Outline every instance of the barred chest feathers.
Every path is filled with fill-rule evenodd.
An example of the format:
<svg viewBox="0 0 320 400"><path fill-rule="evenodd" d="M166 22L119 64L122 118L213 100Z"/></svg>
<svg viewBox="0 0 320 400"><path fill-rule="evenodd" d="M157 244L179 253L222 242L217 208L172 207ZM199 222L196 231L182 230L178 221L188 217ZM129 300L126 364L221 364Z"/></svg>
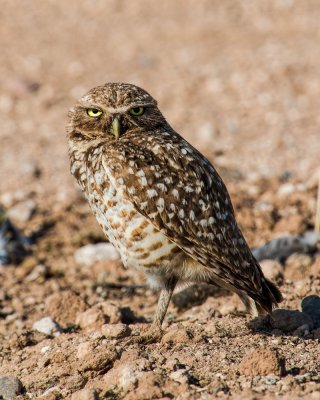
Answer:
<svg viewBox="0 0 320 400"><path fill-rule="evenodd" d="M75 177L83 191L98 222L110 243L112 243L119 252L123 263L125 267L134 267L145 272L156 273L159 266L164 267L170 263L170 265L175 264L174 257L180 260L185 257L183 253L176 244L171 241L161 232L156 229L144 216L137 212L133 204L126 199L121 189L115 187L115 178L111 171L107 166L103 164L102 157L103 147L101 146L85 153L76 151L70 152L71 162L71 172Z"/></svg>

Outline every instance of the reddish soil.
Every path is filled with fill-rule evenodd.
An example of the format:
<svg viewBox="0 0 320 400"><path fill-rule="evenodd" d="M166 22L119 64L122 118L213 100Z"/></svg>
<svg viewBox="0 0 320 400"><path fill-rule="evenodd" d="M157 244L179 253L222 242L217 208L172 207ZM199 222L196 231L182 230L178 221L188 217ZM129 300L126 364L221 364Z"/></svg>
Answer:
<svg viewBox="0 0 320 400"><path fill-rule="evenodd" d="M9 211L17 207L12 219L25 235L37 232L38 236L31 253L19 266L0 266L0 376L12 375L19 378L25 390L20 399L210 399L217 398L254 399L320 399L320 327L304 332L285 332L267 326L254 328L236 296L214 288L199 287L193 299L174 297L164 325L165 334L160 343L147 345L131 344L130 338L147 328L155 311L158 294L145 287L144 276L133 270L124 270L119 261L96 263L90 267L79 266L74 259L75 250L86 244L101 242L104 238L82 195L70 175L64 127L67 111L78 97L94 86L109 81L126 81L142 86L158 99L159 106L170 123L214 163L229 188L239 222L250 245L254 247L283 234L304 232L314 226L319 169L320 29L320 7L318 1L272 0L254 1L182 0L155 2L144 0L134 1L33 1L2 0L0 38L0 111L2 122L0 133L0 203ZM289 257L277 279L285 298L281 306L285 309L301 309L301 299L320 292L320 254ZM65 330L57 336L47 336L31 329L34 322L49 315ZM25 217L23 212L31 203L34 211Z"/></svg>

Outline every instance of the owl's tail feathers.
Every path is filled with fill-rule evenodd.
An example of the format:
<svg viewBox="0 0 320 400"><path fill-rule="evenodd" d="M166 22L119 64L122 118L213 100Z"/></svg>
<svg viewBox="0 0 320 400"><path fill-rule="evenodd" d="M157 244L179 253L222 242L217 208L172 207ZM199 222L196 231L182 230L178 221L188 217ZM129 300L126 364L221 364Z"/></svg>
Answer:
<svg viewBox="0 0 320 400"><path fill-rule="evenodd" d="M264 277L261 279L262 291L259 295L252 296L243 291L236 291L245 306L247 312L251 314L253 318L260 315L271 314L274 306L275 306L283 300L282 295L278 288L270 281Z"/></svg>
<svg viewBox="0 0 320 400"><path fill-rule="evenodd" d="M278 305L283 299L282 295L280 291L275 284L271 282L271 281L264 277L261 280L262 288L262 292L258 299L255 300L259 314L266 313L271 314L273 307Z"/></svg>

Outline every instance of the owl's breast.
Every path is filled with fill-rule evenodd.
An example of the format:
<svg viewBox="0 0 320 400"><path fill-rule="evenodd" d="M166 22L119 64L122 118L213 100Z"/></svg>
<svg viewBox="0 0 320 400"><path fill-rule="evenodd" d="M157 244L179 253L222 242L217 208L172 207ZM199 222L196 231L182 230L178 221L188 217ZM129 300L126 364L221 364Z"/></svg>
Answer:
<svg viewBox="0 0 320 400"><path fill-rule="evenodd" d="M138 212L132 203L126 199L122 192L114 187L111 181L105 179L105 174L100 175L99 171L91 174L87 174L86 196L91 207L99 223L108 239L115 247L119 252L123 263L125 267L133 267L143 270L159 266L163 266L170 262L174 256L182 251L151 223L148 219Z"/></svg>

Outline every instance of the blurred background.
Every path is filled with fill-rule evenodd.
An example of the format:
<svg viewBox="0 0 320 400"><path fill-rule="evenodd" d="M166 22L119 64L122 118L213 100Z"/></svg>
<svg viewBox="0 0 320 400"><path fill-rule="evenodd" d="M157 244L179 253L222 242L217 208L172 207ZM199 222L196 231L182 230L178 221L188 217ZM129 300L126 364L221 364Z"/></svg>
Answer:
<svg viewBox="0 0 320 400"><path fill-rule="evenodd" d="M182 0L154 2L146 0L133 1L109 0L27 1L1 0L0 51L0 106L1 124L0 137L1 193L0 202L8 206L17 198L25 198L30 193L55 205L70 198L75 190L75 184L69 175L69 167L64 129L68 110L76 100L92 87L111 81L124 81L142 86L157 99L161 110L173 127L207 155L222 174L225 167L246 179L254 179L258 176L279 176L288 172L303 180L312 174L319 163L320 37L320 6L318 1L271 0L259 1Z"/></svg>

